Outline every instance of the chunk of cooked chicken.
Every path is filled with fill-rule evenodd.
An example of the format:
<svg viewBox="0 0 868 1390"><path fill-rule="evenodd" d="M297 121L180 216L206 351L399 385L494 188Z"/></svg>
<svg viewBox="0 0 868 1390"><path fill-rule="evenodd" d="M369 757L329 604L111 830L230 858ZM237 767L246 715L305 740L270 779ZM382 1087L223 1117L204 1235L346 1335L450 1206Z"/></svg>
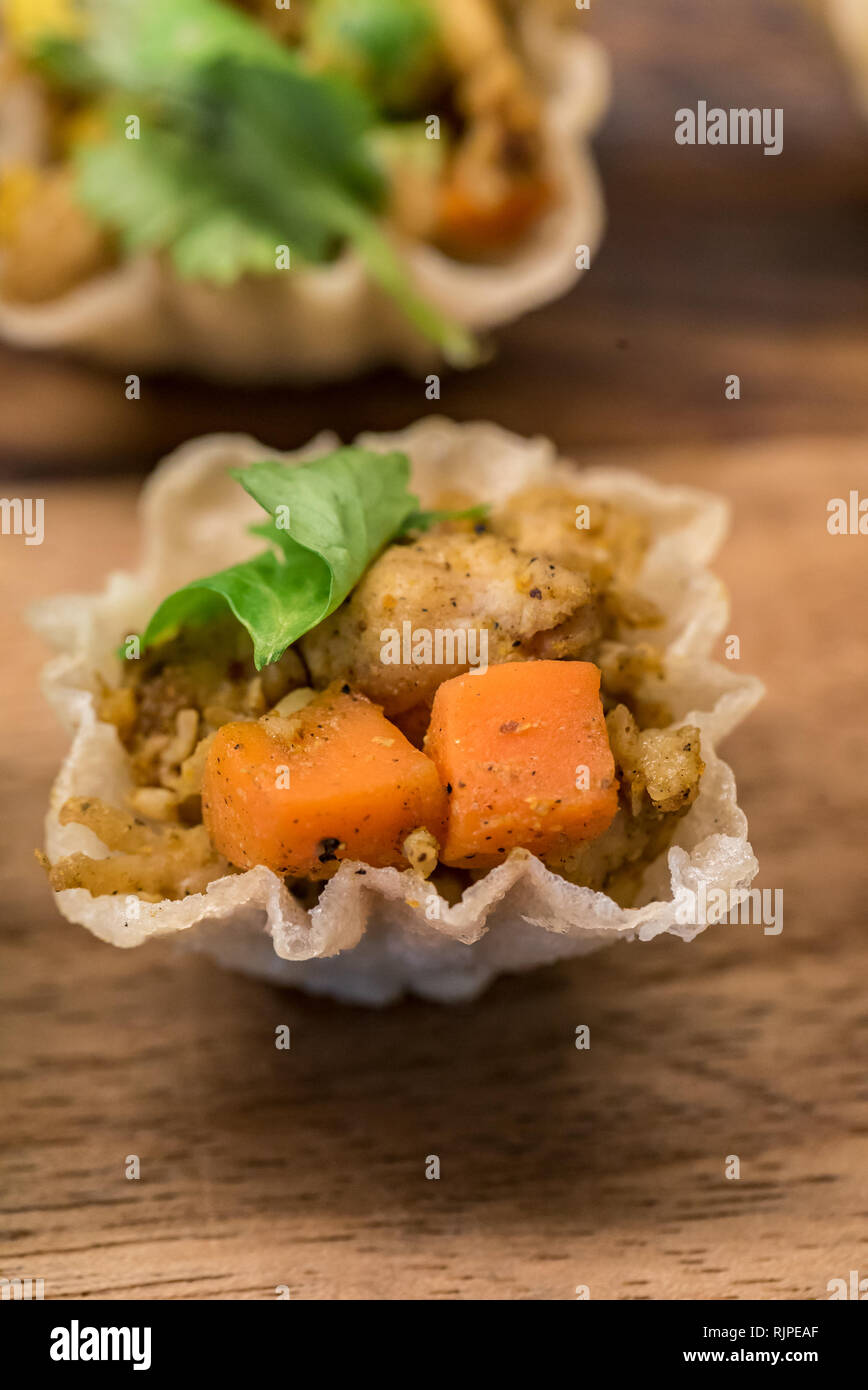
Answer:
<svg viewBox="0 0 868 1390"><path fill-rule="evenodd" d="M587 574L599 583L630 582L635 578L649 541L647 525L637 514L595 498L583 497L569 488L544 485L526 488L508 498L491 518L491 529L520 549L544 554L561 564Z"/></svg>
<svg viewBox="0 0 868 1390"><path fill-rule="evenodd" d="M534 644L540 633L551 633L595 602L586 578L538 555L522 553L496 536L437 533L425 536L410 545L391 545L372 566L343 606L303 638L300 645L314 684L320 688L339 678L381 705L390 717L430 704L438 684L479 664L486 643L488 665L540 655ZM429 659L422 636L430 634L435 659ZM403 648L398 661L392 661L397 641ZM438 661L436 635L442 635Z"/></svg>
<svg viewBox="0 0 868 1390"><path fill-rule="evenodd" d="M665 815L684 812L696 798L704 768L700 745L700 730L694 725L684 725L676 728L639 730L633 717L624 705L618 704L607 716L606 721L613 753L620 776L622 797L634 816L639 814L646 797L654 811Z"/></svg>
<svg viewBox="0 0 868 1390"><path fill-rule="evenodd" d="M620 786L620 807L608 830L593 841L566 846L545 858L548 867L571 881L606 893L623 906L632 905L648 863L668 848L679 820L697 798L704 769L699 728L691 725L641 730L625 705L618 705L607 715L606 722Z"/></svg>

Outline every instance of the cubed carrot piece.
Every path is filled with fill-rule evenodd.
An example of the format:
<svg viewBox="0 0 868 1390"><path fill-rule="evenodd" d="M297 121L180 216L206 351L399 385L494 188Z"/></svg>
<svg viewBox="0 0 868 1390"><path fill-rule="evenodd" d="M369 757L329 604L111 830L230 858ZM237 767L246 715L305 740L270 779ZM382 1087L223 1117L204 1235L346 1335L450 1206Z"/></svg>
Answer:
<svg viewBox="0 0 868 1390"><path fill-rule="evenodd" d="M363 695L331 688L285 721L237 722L220 727L210 749L203 781L203 819L215 848L240 869L262 864L283 875L329 878L344 860L359 860L376 867L407 867L401 844L412 830L424 826L439 840L443 836L446 796L432 761L415 747Z"/></svg>
<svg viewBox="0 0 868 1390"><path fill-rule="evenodd" d="M449 795L447 830L440 860L454 867L487 868L502 862L512 848L523 847L539 855L599 836L609 826L617 810L618 789L600 696L600 670L590 662L541 660L494 665L484 672L462 675L444 682L436 691L425 749L436 765Z"/></svg>

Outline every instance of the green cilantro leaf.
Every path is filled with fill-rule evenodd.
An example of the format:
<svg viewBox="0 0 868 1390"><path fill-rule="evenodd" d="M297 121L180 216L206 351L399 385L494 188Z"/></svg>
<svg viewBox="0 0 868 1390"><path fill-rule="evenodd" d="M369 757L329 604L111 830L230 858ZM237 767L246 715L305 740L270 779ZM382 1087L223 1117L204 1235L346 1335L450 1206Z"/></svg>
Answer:
<svg viewBox="0 0 868 1390"><path fill-rule="evenodd" d="M231 473L269 517L249 530L269 541L271 548L251 559L195 581L170 595L158 606L142 637L143 648L169 640L184 626L207 624L224 614L226 605L252 637L257 670L281 657L286 648L332 613L346 598L375 557L391 541L410 531L424 530L440 521L484 515L485 506L456 511L422 512L408 486L411 464L402 452L381 454L350 446L295 467L268 459Z"/></svg>
<svg viewBox="0 0 868 1390"><path fill-rule="evenodd" d="M286 648L337 608L381 549L400 531L403 521L417 509L417 500L407 489L410 467L405 455L397 453L379 455L357 448L344 448L312 462L293 467L273 461L260 462L232 474L269 515L268 522L252 529L272 542L274 547L250 560L195 581L163 600L143 634L143 647L164 641L185 625L207 623L228 606L252 637L257 670L278 659Z"/></svg>

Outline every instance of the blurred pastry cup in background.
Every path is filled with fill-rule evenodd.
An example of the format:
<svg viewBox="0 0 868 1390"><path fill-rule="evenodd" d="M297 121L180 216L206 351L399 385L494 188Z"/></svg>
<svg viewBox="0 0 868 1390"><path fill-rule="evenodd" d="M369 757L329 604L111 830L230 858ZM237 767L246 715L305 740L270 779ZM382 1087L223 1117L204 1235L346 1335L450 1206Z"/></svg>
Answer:
<svg viewBox="0 0 868 1390"><path fill-rule="evenodd" d="M581 31L577 13L556 19L547 4L484 0L296 0L285 13L266 3L230 6L218 0L158 0L144 7L127 0L58 0L41 8L10 0L0 99L0 336L21 347L65 350L117 368L188 371L219 379L256 381L337 379L378 364L471 365L484 352L479 336L566 292L586 268L603 234L603 201L588 142L608 102L608 66L601 48Z"/></svg>

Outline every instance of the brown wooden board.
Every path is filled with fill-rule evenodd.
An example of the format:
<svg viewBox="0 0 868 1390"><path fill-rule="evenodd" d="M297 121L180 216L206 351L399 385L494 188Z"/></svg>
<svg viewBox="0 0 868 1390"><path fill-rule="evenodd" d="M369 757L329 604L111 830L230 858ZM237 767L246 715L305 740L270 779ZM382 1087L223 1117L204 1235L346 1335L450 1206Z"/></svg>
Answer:
<svg viewBox="0 0 868 1390"><path fill-rule="evenodd" d="M497 982L479 1001L450 1010L410 1000L381 1013L339 1006L225 974L207 960L156 948L116 951L58 918L32 852L64 738L35 692L41 645L19 622L21 606L38 595L92 587L136 554L132 485L123 481L48 483L43 546L7 537L0 548L5 697L0 743L6 824L0 847L2 913L2 1274L44 1278L46 1298L271 1298L282 1284L298 1299L572 1299L583 1284L594 1299L827 1298L830 1279L868 1276L868 1001L866 726L865 537L831 537L825 528L828 498L868 489L868 439L811 438L612 456L666 481L707 481L733 501L735 526L718 568L730 587L742 664L768 681L768 699L728 743L761 866L760 885L784 890L784 932L767 937L755 926L717 926L688 946L673 940L615 946L583 961ZM274 1049L274 1028L291 1025L291 1050ZM590 1025L591 1050L575 1050L576 1025ZM441 1180L425 1180L427 1155L441 1157ZM141 1158L141 1180L123 1177L129 1154ZM741 1179L724 1177L727 1155L740 1157Z"/></svg>

